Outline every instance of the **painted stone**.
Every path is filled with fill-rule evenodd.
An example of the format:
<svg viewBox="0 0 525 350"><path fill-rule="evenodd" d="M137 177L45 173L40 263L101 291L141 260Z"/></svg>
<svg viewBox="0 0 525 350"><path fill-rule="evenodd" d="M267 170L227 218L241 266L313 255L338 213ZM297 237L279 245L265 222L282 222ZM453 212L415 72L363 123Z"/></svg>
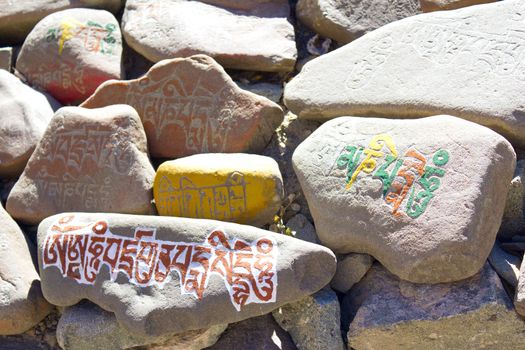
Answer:
<svg viewBox="0 0 525 350"><path fill-rule="evenodd" d="M26 77L29 83L47 91L63 104L75 104L81 102L91 95L100 84L109 79L120 79L123 75L123 70L121 65L122 39L119 24L112 14L103 10L81 9L70 9L51 14L38 23L27 37L22 47L16 62L16 69Z"/></svg>
<svg viewBox="0 0 525 350"><path fill-rule="evenodd" d="M204 54L214 57L223 67L256 71L293 71L298 51L295 45L294 28L288 20L290 10L287 0L249 1L200 1L178 0L127 0L122 20L122 30L127 43L136 51L153 62L179 57L185 57L197 54Z"/></svg>
<svg viewBox="0 0 525 350"><path fill-rule="evenodd" d="M336 273L330 284L333 289L339 292L344 293L348 292L353 286L362 279L371 267L374 261L373 257L367 254L351 253L338 258Z"/></svg>
<svg viewBox="0 0 525 350"><path fill-rule="evenodd" d="M525 88L525 37L520 34L525 24L525 1L507 0L501 2L465 8L459 10L424 14L400 20L378 29L341 48L311 61L286 86L283 100L289 109L300 117L322 119L351 115L393 118L423 117L441 114L449 114L487 126L502 134L514 144L525 146Z"/></svg>
<svg viewBox="0 0 525 350"><path fill-rule="evenodd" d="M52 109L59 108L58 102L52 99L22 83L17 77L4 70L0 70L0 177L15 178L21 174L28 160L45 130L54 113Z"/></svg>
<svg viewBox="0 0 525 350"><path fill-rule="evenodd" d="M430 285L426 284L414 284L400 280L376 263L367 275L345 297L341 306L344 331L348 330L348 344L355 350L376 349L408 350L431 349L515 349L517 344L523 344L525 337L525 323L518 317L513 309L512 304L495 272L486 264L480 273L468 279L454 283Z"/></svg>
<svg viewBox="0 0 525 350"><path fill-rule="evenodd" d="M76 7L86 7L104 9L116 13L122 6L122 0L83 0L79 1L63 0L19 0L15 1L8 1L8 3L3 3L2 11L0 13L0 39L3 44L10 43L22 43L31 30L40 20L54 12Z"/></svg>
<svg viewBox="0 0 525 350"><path fill-rule="evenodd" d="M436 116L415 120L401 120L349 117L336 118L323 124L294 151L293 165L309 205L321 243L340 254L356 252L370 254L400 278L417 283L435 283L455 281L472 276L479 271L491 251L501 220L508 187L514 171L516 156L510 142L488 128L452 116Z"/></svg>
<svg viewBox="0 0 525 350"><path fill-rule="evenodd" d="M187 58L165 60L154 65L144 77L127 81L110 81L100 86L92 97L83 103L82 107L93 108L122 103L133 106L141 117L148 138L149 148L153 157L176 158L199 153L231 153L248 151L257 153L263 149L269 141L275 129L283 119L282 108L265 98L240 89L227 74L222 67L211 58L203 55L197 55Z"/></svg>
<svg viewBox="0 0 525 350"><path fill-rule="evenodd" d="M2 47L4 48L0 48L0 69L7 70L5 71L11 72L12 60L12 47Z"/></svg>
<svg viewBox="0 0 525 350"><path fill-rule="evenodd" d="M206 328L219 324L235 322L267 313L280 306L304 297L320 289L328 283L335 271L335 255L327 248L249 226L210 220L168 217L109 214L67 213L53 216L44 220L38 228L39 262L43 293L47 300L59 306L72 306L82 299L88 299L106 310L114 313L118 322L130 331L139 335L158 336Z"/></svg>
<svg viewBox="0 0 525 350"><path fill-rule="evenodd" d="M5 211L0 204L0 294L1 298L0 309L0 335L10 335L23 333L40 322L51 310L51 305L46 302L42 295L39 276L34 266L30 251L30 246L23 233L14 220Z"/></svg>
<svg viewBox="0 0 525 350"><path fill-rule="evenodd" d="M153 186L155 202L159 215L211 219L248 224L259 227L271 223L280 206L284 196L283 182L277 163L271 158L263 156L250 154L217 154L195 155L163 163L157 170Z"/></svg>
<svg viewBox="0 0 525 350"><path fill-rule="evenodd" d="M312 30L326 37L332 38L341 43L347 43L367 33L383 26L389 23L420 13L420 7L419 0L299 0L297 4L296 11L297 18Z"/></svg>
<svg viewBox="0 0 525 350"><path fill-rule="evenodd" d="M189 331L174 335L154 337L141 336L128 330L118 323L114 314L104 310L96 305L87 301L66 308L63 311L57 327L57 341L62 349L73 350L116 350L125 349L137 346L147 346L146 348L152 350L199 350L211 346L216 343L219 337L227 327L227 325L216 325L206 329Z"/></svg>
<svg viewBox="0 0 525 350"><path fill-rule="evenodd" d="M128 105L116 105L92 110L79 107L63 107L54 115L21 176L9 195L6 209L15 219L35 225L48 216L68 210L91 212L107 211L134 214L147 214L151 211L152 188L155 172L148 158L145 132L136 111Z"/></svg>
<svg viewBox="0 0 525 350"><path fill-rule="evenodd" d="M422 11L427 12L458 9L464 7L481 4L492 3L498 0L419 0L421 4Z"/></svg>

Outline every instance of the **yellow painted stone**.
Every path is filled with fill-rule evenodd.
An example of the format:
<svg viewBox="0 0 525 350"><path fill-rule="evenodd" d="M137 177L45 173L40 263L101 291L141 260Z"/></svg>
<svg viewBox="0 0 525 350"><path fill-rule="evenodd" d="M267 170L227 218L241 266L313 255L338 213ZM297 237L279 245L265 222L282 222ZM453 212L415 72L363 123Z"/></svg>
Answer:
<svg viewBox="0 0 525 350"><path fill-rule="evenodd" d="M277 163L271 158L259 155L245 154L199 154L163 163L158 169L154 182L154 193L155 203L159 214L165 216L174 216L220 220L260 226L272 222L273 217L280 207L284 195L282 179Z"/></svg>

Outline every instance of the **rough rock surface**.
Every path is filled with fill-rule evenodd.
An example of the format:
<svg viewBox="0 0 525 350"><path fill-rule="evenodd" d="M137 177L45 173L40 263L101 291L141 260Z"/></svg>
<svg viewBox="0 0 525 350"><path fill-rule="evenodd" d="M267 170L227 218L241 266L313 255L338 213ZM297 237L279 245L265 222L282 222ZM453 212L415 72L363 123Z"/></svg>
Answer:
<svg viewBox="0 0 525 350"><path fill-rule="evenodd" d="M252 83L252 84L236 82L236 83L241 89L246 90L258 95L263 96L276 103L279 103L281 99L284 90L282 84L270 83Z"/></svg>
<svg viewBox="0 0 525 350"><path fill-rule="evenodd" d="M100 107L118 103L124 103L133 106L141 116L147 136L151 154L156 157L175 158L200 153L212 153L257 152L262 150L268 143L275 129L283 119L282 108L265 98L240 89L219 64L209 57L202 55L196 55L191 57L167 60L158 63L150 69L146 75L138 79L127 81L110 81L99 87L93 96L83 103L82 107L91 108Z"/></svg>
<svg viewBox="0 0 525 350"><path fill-rule="evenodd" d="M2 13L0 11L0 40L1 44L12 43L21 43L36 24L42 19L51 13L76 7L87 7L104 9L116 13L122 5L123 0L18 0L16 1L8 1L8 4L3 3Z"/></svg>
<svg viewBox="0 0 525 350"><path fill-rule="evenodd" d="M90 110L78 107L65 107L58 110L51 120L20 178L13 188L8 198L6 208L13 217L26 223L35 225L48 216L70 210L93 212L107 211L134 214L147 214L151 211L152 189L155 172L148 158L146 138L141 122L135 110L129 106L116 105L103 108Z"/></svg>
<svg viewBox="0 0 525 350"><path fill-rule="evenodd" d="M18 334L26 331L37 324L51 311L51 307L42 296L39 276L33 264L29 244L21 230L0 204L0 322L0 335Z"/></svg>
<svg viewBox="0 0 525 350"><path fill-rule="evenodd" d="M501 278L514 288L518 287L518 280L520 275L520 271L521 259L507 252L501 248L498 242L496 242L489 255L488 260L491 265Z"/></svg>
<svg viewBox="0 0 525 350"><path fill-rule="evenodd" d="M314 243L318 243L317 235L314 227L305 215L301 214L296 214L286 223L286 227L291 228L293 237L299 239L309 242Z"/></svg>
<svg viewBox="0 0 525 350"><path fill-rule="evenodd" d="M446 10L451 10L474 5L490 3L494 2L499 0L419 0L421 4L422 11L426 12Z"/></svg>
<svg viewBox="0 0 525 350"><path fill-rule="evenodd" d="M122 44L122 38L118 22L112 14L103 10L81 9L70 9L51 14L38 23L25 40L16 62L16 69L26 77L30 84L38 86L51 94L63 104L72 104L81 102L91 95L100 84L109 79L118 79L122 77L123 71L121 64Z"/></svg>
<svg viewBox="0 0 525 350"><path fill-rule="evenodd" d="M362 279L371 267L374 261L373 257L367 254L351 253L352 254L345 255L338 258L336 273L333 278L330 284L333 289L339 292L344 293L348 292L352 287L354 285Z"/></svg>
<svg viewBox="0 0 525 350"><path fill-rule="evenodd" d="M509 188L502 221L502 224L499 231L498 236L505 238L510 238L515 235L519 234L525 230L525 160L519 160L517 163L514 175Z"/></svg>
<svg viewBox="0 0 525 350"><path fill-rule="evenodd" d="M525 88L525 64L521 57L525 56L525 37L520 34L525 22L525 2L518 0L508 0L500 2L450 11L424 14L401 20L382 27L343 47L320 57L306 64L300 73L285 88L284 101L290 110L300 117L323 119L346 115L379 116L390 118L420 117L441 114L450 114L487 126L501 133L514 143L525 146L525 96L521 93Z"/></svg>
<svg viewBox="0 0 525 350"><path fill-rule="evenodd" d="M102 309L93 303L85 301L64 309L57 328L57 339L61 348L69 350L116 350L139 346L149 345L148 349L161 350L165 349L176 350L198 350L214 345L222 333L228 325L216 325L206 329L186 332L174 335L169 335L158 337L146 337L129 331L117 322L115 315Z"/></svg>
<svg viewBox="0 0 525 350"><path fill-rule="evenodd" d="M165 162L157 169L153 187L155 202L159 215L209 219L247 224L259 227L273 222L274 217L281 205L284 195L283 180L276 161L268 157L251 154L231 154L210 153L195 155Z"/></svg>
<svg viewBox="0 0 525 350"><path fill-rule="evenodd" d="M0 48L0 69L6 70L10 73L12 66L12 48L10 47L2 47L4 48Z"/></svg>
<svg viewBox="0 0 525 350"><path fill-rule="evenodd" d="M488 128L458 118L447 116L436 116L415 120L397 120L370 118L342 117L326 122L298 147L293 156L293 164L310 208L320 241L337 253L344 254L352 252L371 254L393 273L406 280L418 283L434 283L455 281L469 277L477 273L490 253L501 221L508 188L516 163L514 150L508 141Z"/></svg>
<svg viewBox="0 0 525 350"><path fill-rule="evenodd" d="M515 293L514 300L514 305L518 314L525 317L525 259L523 259L521 265L519 273L518 282Z"/></svg>
<svg viewBox="0 0 525 350"><path fill-rule="evenodd" d="M419 0L303 0L299 0L297 4L296 11L297 18L311 29L316 32L322 35L336 40L341 43L347 43L367 33L383 26L389 23L420 13L420 7Z"/></svg>
<svg viewBox="0 0 525 350"><path fill-rule="evenodd" d="M122 20L123 33L127 43L135 50L153 62L176 57L184 57L196 54L205 54L215 58L223 67L258 71L290 71L294 68L297 52L295 45L293 26L288 22L289 6L287 0L249 1L232 3L212 1L162 0L128 0Z"/></svg>
<svg viewBox="0 0 525 350"><path fill-rule="evenodd" d="M52 99L22 83L18 78L4 70L0 70L0 177L16 177L21 174L37 143L40 139L53 115L53 109L58 107L57 102Z"/></svg>
<svg viewBox="0 0 525 350"><path fill-rule="evenodd" d="M344 321L343 328L348 329L348 342L355 350L374 349L410 350L423 349L512 349L519 344L523 344L525 336L525 324L514 312L511 301L502 286L497 275L487 264L480 273L468 279L450 284L425 285L408 283L400 280L376 263L365 278L348 293L341 306L343 317L348 317Z"/></svg>
<svg viewBox="0 0 525 350"><path fill-rule="evenodd" d="M336 263L334 254L324 247L248 226L211 220L114 214L100 214L75 213L55 215L43 221L38 228L39 262L43 293L47 300L59 306L72 306L82 299L88 299L108 311L114 312L118 322L133 333L150 336L158 336L205 328L218 324L230 323L267 313L285 304L295 301L319 290L329 282L335 272ZM70 243L65 251L63 242L74 239L78 244ZM84 261L78 261L82 251L87 251Z"/></svg>
<svg viewBox="0 0 525 350"><path fill-rule="evenodd" d="M297 302L286 305L272 312L272 314L279 325L291 335L294 342L299 350L316 350L320 349L343 350L344 345L340 330L340 308L339 301L336 294L328 288L326 288Z"/></svg>

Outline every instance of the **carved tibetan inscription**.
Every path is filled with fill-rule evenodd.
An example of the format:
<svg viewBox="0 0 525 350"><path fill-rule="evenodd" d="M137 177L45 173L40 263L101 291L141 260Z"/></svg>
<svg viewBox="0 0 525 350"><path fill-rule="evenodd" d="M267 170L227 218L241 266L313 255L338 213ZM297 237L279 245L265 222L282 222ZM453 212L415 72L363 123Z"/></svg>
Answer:
<svg viewBox="0 0 525 350"><path fill-rule="evenodd" d="M277 243L272 237L262 237L251 243L240 239L229 238L227 233L219 229L211 231L203 243L172 242L155 239L156 228L137 227L133 238L112 234L108 221L103 219L87 223L76 220L74 215L63 215L48 230L43 249L43 269L58 268L63 277L73 279L79 283L93 285L104 264L109 268L111 281L115 281L119 273L124 274L130 283L142 287L157 285L161 287L172 279L171 271L176 271L180 280L181 294L187 294L201 300L211 276L216 275L222 278L229 293L232 304L239 312L245 304L275 302L277 289Z"/></svg>
<svg viewBox="0 0 525 350"><path fill-rule="evenodd" d="M346 170L346 190L358 185L358 178L365 176L370 176L374 179L379 179L382 183L382 192L384 201L392 208L392 216L406 215L414 219L422 215L425 211L441 184L440 178L445 177L446 171L443 167L449 162L449 151L440 149L431 155L426 155L411 147L403 153L399 153L392 137L386 134L380 134L373 137L367 147L353 145L344 147L343 151L336 161L336 167Z"/></svg>

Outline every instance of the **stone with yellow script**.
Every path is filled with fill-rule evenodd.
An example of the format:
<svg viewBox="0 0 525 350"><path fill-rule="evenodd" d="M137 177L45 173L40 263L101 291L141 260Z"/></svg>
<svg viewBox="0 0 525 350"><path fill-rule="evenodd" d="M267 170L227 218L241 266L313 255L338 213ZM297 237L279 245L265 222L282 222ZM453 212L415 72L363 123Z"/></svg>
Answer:
<svg viewBox="0 0 525 350"><path fill-rule="evenodd" d="M165 162L159 167L154 180L154 198L159 215L211 219L261 226L270 222L280 206L284 195L282 177L277 164L272 158L250 154L215 154L200 154Z"/></svg>

